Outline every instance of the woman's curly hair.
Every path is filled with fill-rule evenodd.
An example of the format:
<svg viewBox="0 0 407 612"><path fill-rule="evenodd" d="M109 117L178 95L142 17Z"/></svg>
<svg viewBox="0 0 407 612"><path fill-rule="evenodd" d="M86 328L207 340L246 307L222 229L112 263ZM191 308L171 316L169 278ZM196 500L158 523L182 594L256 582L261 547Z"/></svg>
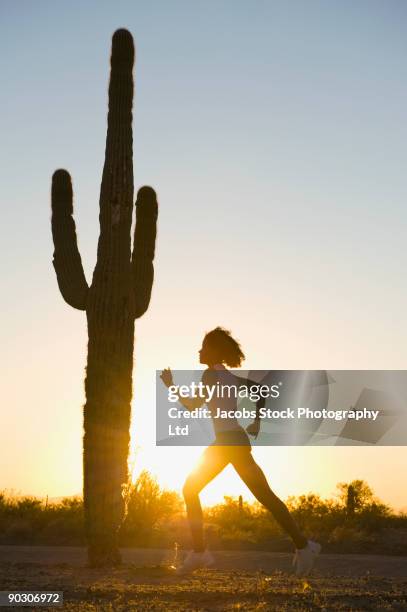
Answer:
<svg viewBox="0 0 407 612"><path fill-rule="evenodd" d="M210 347L219 358L219 362L223 362L230 367L240 367L241 364L245 357L244 353L242 352L240 344L232 337L231 332L221 327L218 327L207 333L204 340L209 343Z"/></svg>

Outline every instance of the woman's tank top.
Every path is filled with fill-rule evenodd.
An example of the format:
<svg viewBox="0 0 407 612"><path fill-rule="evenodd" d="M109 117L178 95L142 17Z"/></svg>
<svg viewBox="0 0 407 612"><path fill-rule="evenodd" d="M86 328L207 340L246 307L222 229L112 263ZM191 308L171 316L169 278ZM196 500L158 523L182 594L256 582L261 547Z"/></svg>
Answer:
<svg viewBox="0 0 407 612"><path fill-rule="evenodd" d="M202 382L206 385L210 386L219 384L219 386L226 385L232 386L232 391L229 398L227 390L220 396L215 392L212 399L207 401L206 404L211 414L216 439L214 444L231 445L250 445L250 441L246 431L242 428L237 419L233 414L237 408L237 398L235 397L234 388L238 388L244 384L244 380L230 372L222 365L218 364L211 369L206 370L202 377ZM222 411L228 411L228 416L223 418L217 417L218 409Z"/></svg>

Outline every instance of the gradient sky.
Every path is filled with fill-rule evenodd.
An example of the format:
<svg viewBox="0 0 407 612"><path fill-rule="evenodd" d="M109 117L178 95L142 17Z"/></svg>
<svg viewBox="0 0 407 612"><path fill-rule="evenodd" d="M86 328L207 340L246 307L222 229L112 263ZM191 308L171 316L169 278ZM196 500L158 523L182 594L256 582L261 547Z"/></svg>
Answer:
<svg viewBox="0 0 407 612"><path fill-rule="evenodd" d="M110 41L114 29L126 26L134 35L136 44L134 161L136 188L147 182L157 189L160 206L155 282L150 310L136 325L133 427L134 474L146 466L167 486L180 488L192 461L199 456L201 449L154 448L154 370L167 366L190 369L198 366L197 352L204 332L221 323L240 339L247 357L245 368L406 369L407 336L406 162L407 122L407 6L402 0L284 1L70 1L0 1L0 48L2 84L0 128L2 282L1 351L2 395L0 469L0 487L37 495L63 496L81 491L83 378L86 353L86 323L84 314L65 305L59 293L51 261L53 250L50 227L50 177L56 167L66 167L74 177L75 211L81 254L89 281L95 263L98 228L98 200L105 139ZM364 477L384 500L399 508L406 507L407 448L257 448L254 452L279 496L314 491L330 496L337 482ZM249 494L229 468L202 495L204 502L215 502L225 494Z"/></svg>

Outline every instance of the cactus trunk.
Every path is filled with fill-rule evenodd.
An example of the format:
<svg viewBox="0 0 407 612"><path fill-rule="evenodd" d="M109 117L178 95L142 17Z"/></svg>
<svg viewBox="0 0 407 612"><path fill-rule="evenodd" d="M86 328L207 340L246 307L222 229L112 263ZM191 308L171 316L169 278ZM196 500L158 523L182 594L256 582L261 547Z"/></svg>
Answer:
<svg viewBox="0 0 407 612"><path fill-rule="evenodd" d="M132 108L134 47L131 35L125 30L118 30L113 37L112 47L107 140L100 196L100 231L97 260L91 286L87 286L77 245L72 203L72 188L69 174L64 169L54 172L52 190L52 226L54 242L54 264L61 292L65 300L72 306L86 311L88 327L88 354L85 384L86 398L84 409L84 495L85 525L88 544L88 557L91 565L113 565L120 562L117 538L124 511L122 490L127 481L127 460L129 451L134 337L134 320L147 310L151 294L156 231L157 205L155 193L149 186L140 189L136 204L137 213L134 245L132 254L130 235L133 211Z"/></svg>
<svg viewBox="0 0 407 612"><path fill-rule="evenodd" d="M134 321L131 317L124 321L119 314L112 312L111 320L107 320L102 304L95 297L95 303L88 313L88 331L89 335L87 368L85 384L86 394L86 403L84 409L84 496L85 524L88 543L88 557L91 565L111 565L119 561L117 541L117 534L123 517L124 505L122 494L122 487L127 481L127 461L129 446L129 433L131 410Z"/></svg>

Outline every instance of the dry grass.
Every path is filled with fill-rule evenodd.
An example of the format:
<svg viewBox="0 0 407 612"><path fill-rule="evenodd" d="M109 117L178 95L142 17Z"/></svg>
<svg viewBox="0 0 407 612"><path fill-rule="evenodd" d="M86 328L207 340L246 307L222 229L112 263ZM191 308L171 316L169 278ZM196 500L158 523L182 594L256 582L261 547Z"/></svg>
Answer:
<svg viewBox="0 0 407 612"><path fill-rule="evenodd" d="M63 590L65 600L64 610L75 612L96 611L112 611L116 612L136 610L197 611L209 610L244 611L355 610L407 610L407 578L394 578L367 575L360 577L317 575L307 581L301 580L279 571L268 574L256 571L205 570L184 578L176 577L171 570L163 566L140 567L130 564L111 570L74 567L66 564L48 565L21 563L0 563L0 582L2 590Z"/></svg>

